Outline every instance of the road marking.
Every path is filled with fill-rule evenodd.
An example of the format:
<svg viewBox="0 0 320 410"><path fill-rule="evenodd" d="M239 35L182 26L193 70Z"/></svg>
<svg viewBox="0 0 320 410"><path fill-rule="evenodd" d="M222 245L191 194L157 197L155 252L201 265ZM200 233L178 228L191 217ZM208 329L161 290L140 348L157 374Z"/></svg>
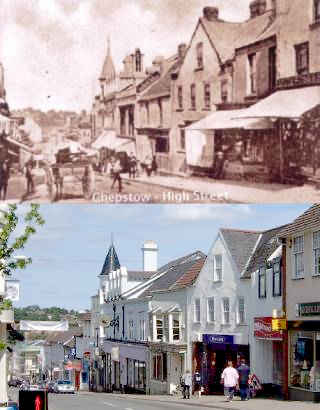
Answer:
<svg viewBox="0 0 320 410"><path fill-rule="evenodd" d="M131 408L125 408L125 410L134 410Z"/></svg>
<svg viewBox="0 0 320 410"><path fill-rule="evenodd" d="M106 402L103 403L111 407L115 407L113 404Z"/></svg>

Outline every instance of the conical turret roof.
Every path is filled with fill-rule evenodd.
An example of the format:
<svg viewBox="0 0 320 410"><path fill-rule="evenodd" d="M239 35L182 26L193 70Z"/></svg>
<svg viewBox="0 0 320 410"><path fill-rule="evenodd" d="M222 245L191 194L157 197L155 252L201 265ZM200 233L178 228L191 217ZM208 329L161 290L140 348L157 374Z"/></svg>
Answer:
<svg viewBox="0 0 320 410"><path fill-rule="evenodd" d="M109 275L110 272L120 269L120 263L114 246L113 243L112 243L109 249L102 268L100 275Z"/></svg>
<svg viewBox="0 0 320 410"><path fill-rule="evenodd" d="M116 72L114 64L111 55L110 45L110 41L108 38L108 46L107 55L105 59L100 77L100 80L105 80L106 82L110 82L116 78Z"/></svg>

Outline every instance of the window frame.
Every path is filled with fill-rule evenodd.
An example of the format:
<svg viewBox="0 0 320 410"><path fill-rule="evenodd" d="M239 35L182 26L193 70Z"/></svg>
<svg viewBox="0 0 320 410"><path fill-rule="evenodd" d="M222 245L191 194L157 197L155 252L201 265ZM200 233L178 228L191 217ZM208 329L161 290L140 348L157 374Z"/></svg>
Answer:
<svg viewBox="0 0 320 410"><path fill-rule="evenodd" d="M265 299L267 296L267 281L266 268L265 266L261 266L259 269L258 274L258 298L261 299ZM262 294L261 283L263 277L264 279L264 291Z"/></svg>
<svg viewBox="0 0 320 410"><path fill-rule="evenodd" d="M221 102L225 104L228 103L229 99L228 81L227 79L223 79L220 84L221 90Z"/></svg>
<svg viewBox="0 0 320 410"><path fill-rule="evenodd" d="M213 255L213 270L214 282L222 282L223 280L223 261L222 254L217 254ZM217 257L220 257L221 259L221 267L217 269ZM220 276L217 275L217 270L220 270L221 272Z"/></svg>
<svg viewBox="0 0 320 410"><path fill-rule="evenodd" d="M312 251L313 257L312 272L312 276L315 277L320 277L320 230L318 231L316 231L312 232ZM315 235L319 235L317 247L315 247ZM318 257L319 261L317 265L316 263L316 257ZM316 256L317 252L315 251L318 251L318 256ZM316 270L318 267L318 272L316 272Z"/></svg>
<svg viewBox="0 0 320 410"><path fill-rule="evenodd" d="M196 110L197 103L196 105L196 83L195 85L194 83L190 85L190 94L191 110Z"/></svg>
<svg viewBox="0 0 320 410"><path fill-rule="evenodd" d="M215 321L215 299L212 295L212 297L207 297L207 323L214 323ZM210 302L211 300L212 304L211 306L214 308L210 310ZM210 311L212 315L213 313L213 317L210 317Z"/></svg>
<svg viewBox="0 0 320 410"><path fill-rule="evenodd" d="M194 301L194 323L200 323L201 321L201 299L199 298L195 298ZM198 308L197 306L198 304Z"/></svg>
<svg viewBox="0 0 320 410"><path fill-rule="evenodd" d="M249 55L248 53L248 57L249 77L248 75L249 83L249 95L256 95L257 93L257 53L250 53Z"/></svg>
<svg viewBox="0 0 320 410"><path fill-rule="evenodd" d="M178 86L177 89L177 95L178 109L183 110L184 105L183 102L183 86Z"/></svg>
<svg viewBox="0 0 320 410"><path fill-rule="evenodd" d="M223 297L222 300L222 324L225 325L230 325L230 298L228 297ZM228 303L228 310L225 309L226 305L225 302L227 301ZM226 313L228 316L228 320L226 320Z"/></svg>
<svg viewBox="0 0 320 410"><path fill-rule="evenodd" d="M292 238L292 246L291 250L292 254L292 267L293 267L292 271L293 277L291 278L295 280L299 279L303 279L305 275L305 271L304 250L304 235L302 234L303 235L298 235ZM298 275L297 266L297 258L295 258L299 255L302 255L302 264L303 268L299 274ZM302 238L302 252L301 249L295 250L295 241L299 239L300 238Z"/></svg>
<svg viewBox="0 0 320 410"><path fill-rule="evenodd" d="M310 70L310 51L309 42L305 42L303 43L298 44L294 45L295 49L296 71L297 75L304 75L309 74ZM306 56L307 62L306 60L306 64L304 67L301 63L302 59L302 54L300 53L304 51L306 51Z"/></svg>
<svg viewBox="0 0 320 410"><path fill-rule="evenodd" d="M281 260L277 260L273 262L272 267L272 280L273 286L272 284L273 290L273 297L277 297L282 296L282 277ZM278 281L279 285L278 284L279 288L277 292L276 289L276 283L275 276L276 278L276 273L279 275ZM277 266L278 264L279 268L278 272L276 272L275 271L275 266Z"/></svg>
<svg viewBox="0 0 320 410"><path fill-rule="evenodd" d="M240 325L244 325L246 322L245 302L245 298L243 296L239 296L237 302L237 324ZM241 300L242 301L243 301L242 307L243 305L243 310L240 310L241 303L240 305ZM242 317L240 316L243 315Z"/></svg>
<svg viewBox="0 0 320 410"><path fill-rule="evenodd" d="M180 128L180 136L179 143L181 152L182 151L186 151L186 141L185 128Z"/></svg>
<svg viewBox="0 0 320 410"><path fill-rule="evenodd" d="M320 23L320 0L314 0L313 4L314 10L313 17L314 15L314 22L316 23Z"/></svg>
<svg viewBox="0 0 320 410"><path fill-rule="evenodd" d="M204 83L204 108L207 109L211 109L211 87L210 83Z"/></svg>
<svg viewBox="0 0 320 410"><path fill-rule="evenodd" d="M177 342L181 340L181 317L180 313L173 313L171 314L172 320L172 340L173 342ZM178 322L178 326L174 326L175 317ZM175 338L175 330L178 330L178 338Z"/></svg>
<svg viewBox="0 0 320 410"><path fill-rule="evenodd" d="M203 46L203 42L199 42L196 46L197 64L197 69L200 70L204 68L204 61Z"/></svg>
<svg viewBox="0 0 320 410"><path fill-rule="evenodd" d="M163 341L164 339L164 319L163 315L157 315L156 313L155 318L155 340L158 341ZM162 336L160 339L159 336L158 338L159 334L158 330L162 330ZM160 322L161 320L161 326L158 326L158 321Z"/></svg>
<svg viewBox="0 0 320 410"><path fill-rule="evenodd" d="M162 381L162 382L167 380L167 363L165 363L167 359L167 354L164 352L154 352L152 356L152 364L153 368L152 375L152 379L155 380ZM159 374L158 371L158 367L159 369Z"/></svg>

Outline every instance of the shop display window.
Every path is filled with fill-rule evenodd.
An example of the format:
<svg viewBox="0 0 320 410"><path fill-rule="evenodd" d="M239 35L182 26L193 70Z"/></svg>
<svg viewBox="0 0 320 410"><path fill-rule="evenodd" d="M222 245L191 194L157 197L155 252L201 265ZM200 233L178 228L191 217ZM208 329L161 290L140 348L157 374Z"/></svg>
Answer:
<svg viewBox="0 0 320 410"><path fill-rule="evenodd" d="M320 332L296 331L290 333L290 346L291 350L290 359L290 375L289 382L292 387L297 387L316 392L320 392Z"/></svg>

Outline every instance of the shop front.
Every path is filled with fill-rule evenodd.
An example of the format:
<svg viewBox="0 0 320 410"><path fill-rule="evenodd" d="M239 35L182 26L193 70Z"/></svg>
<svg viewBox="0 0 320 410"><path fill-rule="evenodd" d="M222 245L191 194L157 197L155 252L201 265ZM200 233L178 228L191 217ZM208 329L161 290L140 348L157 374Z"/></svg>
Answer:
<svg viewBox="0 0 320 410"><path fill-rule="evenodd" d="M247 363L249 363L249 344L237 344L237 336L233 335L211 334L203 334L202 342L193 342L193 351L192 364L193 362L192 374L199 373L201 377L204 394L223 394L223 387L220 382L222 373L228 362L232 360L234 367L238 367L242 358L246 359Z"/></svg>
<svg viewBox="0 0 320 410"><path fill-rule="evenodd" d="M272 317L259 317L254 319L254 339L250 349L251 361L251 365L254 372L262 384L266 393L269 392L277 395L282 396L283 392L283 376L284 366L283 359L284 355L283 348L283 342L284 336L282 331L272 331Z"/></svg>
<svg viewBox="0 0 320 410"><path fill-rule="evenodd" d="M320 402L320 321L312 320L305 320L293 321L288 323L289 350L288 354L289 364L289 396L290 400L307 400L316 402ZM302 303L297 305L300 317L306 317L319 316L320 312L320 302L315 302L311 303Z"/></svg>

